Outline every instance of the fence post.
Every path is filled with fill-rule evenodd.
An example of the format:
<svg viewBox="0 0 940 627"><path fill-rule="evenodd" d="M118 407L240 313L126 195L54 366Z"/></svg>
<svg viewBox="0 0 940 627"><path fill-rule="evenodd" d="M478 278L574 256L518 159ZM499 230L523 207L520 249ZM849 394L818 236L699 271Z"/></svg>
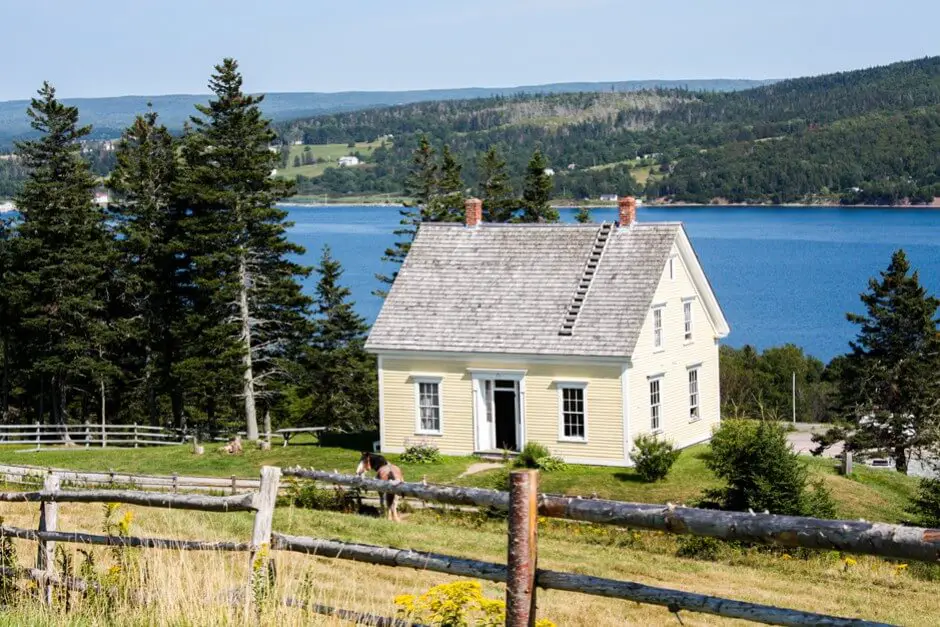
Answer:
<svg viewBox="0 0 940 627"><path fill-rule="evenodd" d="M55 577L55 562L54 557L55 543L51 541L45 541L40 539L38 544L37 569L44 572L48 578ZM40 517L38 531L57 531L57 522L58 504L53 501L41 501L40 506ZM58 491L60 484L60 479L58 475L51 473L44 478L43 491L52 492ZM47 578L41 585L43 602L49 607L52 603L52 586Z"/></svg>
<svg viewBox="0 0 940 627"><path fill-rule="evenodd" d="M106 427L104 423L101 423L101 447L104 448L107 446L106 431Z"/></svg>
<svg viewBox="0 0 940 627"><path fill-rule="evenodd" d="M853 456L852 451L844 450L843 453L841 463L842 461L842 474L845 476L850 476L853 472Z"/></svg>
<svg viewBox="0 0 940 627"><path fill-rule="evenodd" d="M173 492L176 493L178 492L179 484L179 477L178 473L174 472L172 476L173 478Z"/></svg>
<svg viewBox="0 0 940 627"><path fill-rule="evenodd" d="M135 422L133 425L133 437L134 449L138 448L138 424Z"/></svg>
<svg viewBox="0 0 940 627"><path fill-rule="evenodd" d="M231 494L233 495L237 494L237 480L236 475L231 475L230 479L231 483ZM263 475L262 478L263 480Z"/></svg>
<svg viewBox="0 0 940 627"><path fill-rule="evenodd" d="M35 423L36 431L36 435L35 433L36 441L36 450L39 451L40 449L40 424L38 421Z"/></svg>
<svg viewBox="0 0 940 627"><path fill-rule="evenodd" d="M87 449L91 445L89 444L90 438L90 424L88 420L84 421L85 434L84 432L85 448Z"/></svg>
<svg viewBox="0 0 940 627"><path fill-rule="evenodd" d="M248 586L245 597L246 601L246 613L253 600L257 577L268 577L270 571L273 567L273 561L270 554L270 546L274 511L276 502L281 471L280 467L262 466L259 490L254 497L255 514L250 545L249 575Z"/></svg>
<svg viewBox="0 0 940 627"><path fill-rule="evenodd" d="M506 616L506 627L530 627L535 624L536 610L535 580L537 564L537 530L538 470L517 470L510 473L510 499L508 539Z"/></svg>

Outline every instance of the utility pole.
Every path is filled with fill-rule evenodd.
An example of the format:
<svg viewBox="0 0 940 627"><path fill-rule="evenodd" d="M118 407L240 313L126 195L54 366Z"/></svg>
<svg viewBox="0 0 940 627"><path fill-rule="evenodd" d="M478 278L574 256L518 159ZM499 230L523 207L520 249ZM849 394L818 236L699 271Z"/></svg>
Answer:
<svg viewBox="0 0 940 627"><path fill-rule="evenodd" d="M792 420L795 425L796 422L796 381L795 370L792 374Z"/></svg>

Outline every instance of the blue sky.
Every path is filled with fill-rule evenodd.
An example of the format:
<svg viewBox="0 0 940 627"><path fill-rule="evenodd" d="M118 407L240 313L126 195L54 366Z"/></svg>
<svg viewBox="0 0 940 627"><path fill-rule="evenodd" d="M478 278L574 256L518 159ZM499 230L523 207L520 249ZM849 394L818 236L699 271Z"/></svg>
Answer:
<svg viewBox="0 0 940 627"><path fill-rule="evenodd" d="M62 97L84 97L135 94L204 93L212 65L227 55L239 59L250 91L311 91L386 90L665 78L778 78L857 68L940 53L935 28L940 22L940 0L474 0L154 0L31 0L0 0L4 64L0 76L0 100L29 98L43 80L53 81Z"/></svg>

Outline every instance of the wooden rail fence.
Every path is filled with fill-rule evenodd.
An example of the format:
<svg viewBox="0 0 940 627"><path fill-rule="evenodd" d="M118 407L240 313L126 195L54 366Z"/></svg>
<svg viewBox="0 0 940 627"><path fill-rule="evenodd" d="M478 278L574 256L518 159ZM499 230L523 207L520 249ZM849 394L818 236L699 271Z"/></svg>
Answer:
<svg viewBox="0 0 940 627"><path fill-rule="evenodd" d="M520 627L534 623L536 587L574 592L663 606L674 612L685 610L778 625L881 625L860 619L837 617L592 576L537 569L536 515L736 540L828 549L937 563L940 559L940 531L857 521L832 521L762 514L742 514L538 494L538 474L532 470L512 473L510 492L378 480L306 469L263 467L257 491L225 496L150 492L130 490L62 490L58 474L47 475L42 490L0 493L0 502L39 502L42 509L38 530L0 526L0 534L40 542L36 568L5 569L3 575L27 577L40 583L48 603L54 586L85 589L94 583L57 577L51 559L55 542L193 551L249 551L249 578L245 596L246 609L250 602L251 578L260 572L255 559L271 559L278 550L387 566L408 568L507 583L507 626ZM440 503L492 507L509 511L507 565L432 553L276 533L272 526L277 491L281 475L407 496ZM186 540L140 537L121 537L57 530L57 504L61 502L115 502L146 506L221 512L254 511L253 531L248 542ZM402 625L408 622L322 606L295 599L284 599L284 604L368 624Z"/></svg>
<svg viewBox="0 0 940 627"><path fill-rule="evenodd" d="M177 445L185 441L185 437L181 432L161 427L144 425L96 424L86 422L82 424L60 425L52 425L39 423L18 425L0 425L0 444L31 444L34 450L41 450L43 446L64 445L71 445L84 448L113 446L138 448L148 446Z"/></svg>

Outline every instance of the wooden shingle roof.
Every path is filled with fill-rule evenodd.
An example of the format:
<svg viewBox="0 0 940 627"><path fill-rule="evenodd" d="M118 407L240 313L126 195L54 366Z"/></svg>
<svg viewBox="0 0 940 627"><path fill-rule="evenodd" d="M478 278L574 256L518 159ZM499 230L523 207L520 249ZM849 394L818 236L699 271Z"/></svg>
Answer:
<svg viewBox="0 0 940 627"><path fill-rule="evenodd" d="M679 223L635 223L623 228L592 224L509 225L483 224L471 229L461 224L426 223L422 224L365 345L371 351L422 351L618 357L631 357L642 325L676 237L683 230ZM566 334L564 325L573 310L578 312ZM608 234L598 261L597 245ZM585 276L591 277L585 293Z"/></svg>

